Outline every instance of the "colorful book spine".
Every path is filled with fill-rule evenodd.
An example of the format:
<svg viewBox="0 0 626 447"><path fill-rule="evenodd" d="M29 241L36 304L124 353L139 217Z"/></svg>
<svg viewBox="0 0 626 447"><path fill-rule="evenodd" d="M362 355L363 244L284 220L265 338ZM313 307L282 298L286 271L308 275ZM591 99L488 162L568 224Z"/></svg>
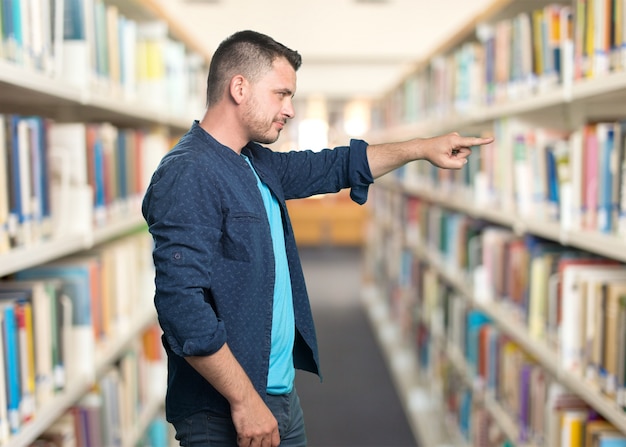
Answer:
<svg viewBox="0 0 626 447"><path fill-rule="evenodd" d="M16 433L20 430L21 424L20 410L21 392L19 365L19 356L18 331L15 310L12 302L6 303L2 306L3 318L3 334L6 372L7 406L9 427L12 434Z"/></svg>

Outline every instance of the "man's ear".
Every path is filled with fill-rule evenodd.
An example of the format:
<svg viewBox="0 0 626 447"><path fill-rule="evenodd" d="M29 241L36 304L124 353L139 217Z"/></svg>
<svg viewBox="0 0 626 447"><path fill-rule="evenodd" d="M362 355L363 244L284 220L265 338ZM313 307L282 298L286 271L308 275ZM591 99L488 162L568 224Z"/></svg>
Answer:
<svg viewBox="0 0 626 447"><path fill-rule="evenodd" d="M229 89L230 95L233 100L236 104L240 104L245 96L246 91L247 87L247 80L241 75L235 75L231 80L229 85Z"/></svg>

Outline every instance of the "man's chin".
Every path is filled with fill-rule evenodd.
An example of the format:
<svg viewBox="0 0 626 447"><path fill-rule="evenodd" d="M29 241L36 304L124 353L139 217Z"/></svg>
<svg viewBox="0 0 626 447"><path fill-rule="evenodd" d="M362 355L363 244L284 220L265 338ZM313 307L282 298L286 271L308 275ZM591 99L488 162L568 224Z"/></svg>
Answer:
<svg viewBox="0 0 626 447"><path fill-rule="evenodd" d="M279 138L280 134L280 130L277 135L273 137L268 136L264 136L258 139L255 139L256 142L262 144L272 144L276 142Z"/></svg>

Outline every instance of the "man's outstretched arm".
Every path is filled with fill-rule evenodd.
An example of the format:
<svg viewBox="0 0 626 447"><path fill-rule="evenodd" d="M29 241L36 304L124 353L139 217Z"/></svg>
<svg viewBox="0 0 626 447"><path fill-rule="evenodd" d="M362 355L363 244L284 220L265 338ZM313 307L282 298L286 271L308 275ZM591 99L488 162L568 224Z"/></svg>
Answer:
<svg viewBox="0 0 626 447"><path fill-rule="evenodd" d="M439 168L450 169L461 169L467 162L467 158L471 153L471 147L491 143L494 138L462 137L457 132L430 138L417 138L403 142L368 145L367 155L372 177L377 178L400 167L409 162L417 160L426 160Z"/></svg>

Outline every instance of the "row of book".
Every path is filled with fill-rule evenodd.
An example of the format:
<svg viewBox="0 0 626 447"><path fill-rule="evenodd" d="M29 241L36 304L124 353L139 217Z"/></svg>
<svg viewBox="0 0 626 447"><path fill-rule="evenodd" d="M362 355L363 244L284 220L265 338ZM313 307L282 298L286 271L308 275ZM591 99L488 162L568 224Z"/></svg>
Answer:
<svg viewBox="0 0 626 447"><path fill-rule="evenodd" d="M89 416L94 416L93 402L88 399L71 409L73 410L59 420L41 436L27 447L68 447L91 446L116 446L121 447L133 445L137 447L171 447L171 440L173 435L170 431L170 426L163 416L158 416L151 420L141 438L134 444L115 443L104 444L102 438L106 441L105 436L99 437L96 433L103 433L94 430L87 432L91 425L87 423ZM99 396L90 396L90 400L97 400ZM84 423L85 430L80 424ZM96 406L95 412L99 411Z"/></svg>
<svg viewBox="0 0 626 447"><path fill-rule="evenodd" d="M200 55L186 47L184 43L171 37L166 23L161 21L139 21L128 18L117 4L109 4L104 0L6 0L0 3L0 58L46 74L51 77L90 91L98 91L110 97L161 107L168 106L172 113L186 116L190 110L201 111L204 105L204 99L201 94L206 83L206 63Z"/></svg>
<svg viewBox="0 0 626 447"><path fill-rule="evenodd" d="M98 227L137 214L140 201L156 164L169 148L169 136L158 130L149 130L118 128L108 123L63 123L37 116L26 116L11 114L0 114L0 254L12 248L26 246L45 239L73 232L77 229Z"/></svg>
<svg viewBox="0 0 626 447"><path fill-rule="evenodd" d="M2 353L0 357L0 431L2 440L8 433L17 434L25 424L37 417L37 413L54 401L56 395L79 383L95 380L97 357L109 345L125 334L131 333L134 327L152 312L153 271L151 257L152 238L146 233L140 232L75 255L70 256L19 271L0 280L0 318L2 322L0 334Z"/></svg>
<svg viewBox="0 0 626 447"><path fill-rule="evenodd" d="M615 403L616 408L625 407L626 359L626 290L624 279L626 269L623 264L529 235L519 236L510 230L445 209L417 198L390 190L376 189L373 195L375 224L367 239L376 246L369 255L374 281L382 287L395 323L406 338L413 340L420 367L436 376L446 369L439 362L439 357L453 357L458 350L472 379L464 381L472 396L477 377L480 390L486 390L510 415L517 430L514 441L522 444L568 446L535 434L538 430L531 425L532 421L545 421L546 407L542 405L543 417L521 420L520 407L528 408L530 400L523 404L518 386L524 382L518 372L511 381L506 382L500 369L505 367L504 359L511 355L510 368L528 363L527 372L542 371L541 376L549 376L540 364L514 344L503 330L491 323L489 315L474 310L470 296L483 307L497 309L513 325L525 328L529 344L548 347L555 360L554 368L580 377L580 386L591 388ZM469 431L491 425L489 412L479 411L483 422L473 421L467 407L466 415L457 421L470 439ZM579 398L567 397L584 407L586 416L575 419L577 437L590 420L603 419ZM443 349L437 350L437 339L446 339ZM540 402L545 402L548 396L545 388ZM611 425L604 421L602 425L605 429ZM488 362L489 355L498 361ZM507 445L477 443L476 445ZM531 397L538 393L534 388Z"/></svg>
<svg viewBox="0 0 626 447"><path fill-rule="evenodd" d="M624 396L626 360L626 269L624 265L611 260L565 248L557 244L532 238L506 235L507 231L486 229L483 235L483 284L476 284L476 290L485 292L483 296L485 300L504 301L518 307L525 318L530 336L538 340L542 340L555 347L562 367L585 378L589 384L615 399L621 407L625 406ZM500 267L502 261L507 267Z"/></svg>
<svg viewBox="0 0 626 447"><path fill-rule="evenodd" d="M52 56L56 39L62 39L63 15L63 8L55 10L53 6L55 2L49 0L15 1L0 2L0 57L8 59L44 71L53 71Z"/></svg>
<svg viewBox="0 0 626 447"><path fill-rule="evenodd" d="M626 406L626 295L626 267L622 263L530 235L517 235L511 229L492 225L440 207L422 204L419 215L413 214L416 208L415 199L410 199L411 204L407 216L416 225L424 245L439 254L443 267L465 279L478 301L504 303L512 314L528 328L529 337L547 344L558 353L562 368L586 378L589 384L600 389L622 406ZM424 294L424 299L434 299Z"/></svg>
<svg viewBox="0 0 626 447"><path fill-rule="evenodd" d="M468 112L475 108L527 97L535 93L547 90L556 85L569 85L581 79L598 78L608 73L623 71L626 66L626 9L624 0L575 0L571 2L549 2L542 8L530 9L494 23L484 23L476 28L476 35L472 36L448 53L434 57L427 64L408 77L381 101L375 121L380 129L404 123L412 123L435 117L439 118ZM531 2L528 8L535 8Z"/></svg>
<svg viewBox="0 0 626 447"><path fill-rule="evenodd" d="M413 275L416 282L411 289L418 296L406 310L413 318L413 337L420 367L428 371L432 380L441 381L442 399L468 444L477 447L499 447L519 445L554 446L560 447L617 446L626 445L626 436L579 397L567 390L535 360L492 323L489 316L473 309L470 303L439 277L435 268L414 259Z"/></svg>
<svg viewBox="0 0 626 447"><path fill-rule="evenodd" d="M166 422L160 414L160 405L154 404L162 402L166 380L166 367L164 355L160 340L160 329L156 323L151 326L122 353L118 361L99 378L91 390L72 406L34 441L30 445L34 447L63 447L96 446L119 447L139 445L149 445L155 447L169 447ZM146 418L154 419L148 426L145 433L138 433L138 428L142 427L141 420Z"/></svg>
<svg viewBox="0 0 626 447"><path fill-rule="evenodd" d="M558 222L563 230L584 230L623 237L626 233L626 134L626 124L623 120L590 122L570 133L535 127L515 119L499 119L494 122L492 129L483 134L496 137L493 143L474 149L465 168L459 171L441 170L427 163L411 163L394 175L408 187L451 193L478 207L489 207L523 219L540 219L547 222Z"/></svg>
<svg viewBox="0 0 626 447"><path fill-rule="evenodd" d="M626 436L612 424L600 416L580 398L565 389L526 353L513 342L498 332L485 316L470 310L465 316L467 325L477 324L468 336L476 345L480 363L477 374L463 356L459 346L448 345L446 349L437 352L437 367L441 374L443 401L448 412L458 425L468 444L477 447L512 447L518 445L561 447L617 447L626 445ZM494 380L495 388L486 388L483 384L489 380ZM503 428L506 424L512 425L515 429Z"/></svg>

